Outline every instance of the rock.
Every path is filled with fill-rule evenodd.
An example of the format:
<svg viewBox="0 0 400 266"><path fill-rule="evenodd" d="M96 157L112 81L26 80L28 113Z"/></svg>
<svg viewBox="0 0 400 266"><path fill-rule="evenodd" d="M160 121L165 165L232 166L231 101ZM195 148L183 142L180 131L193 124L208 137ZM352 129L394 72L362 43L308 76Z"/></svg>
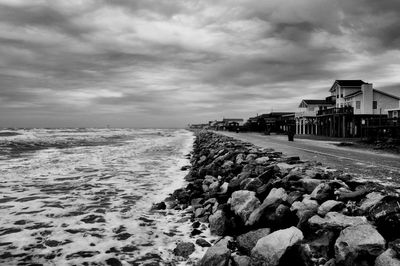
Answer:
<svg viewBox="0 0 400 266"><path fill-rule="evenodd" d="M270 216L265 214L271 213L269 212L275 213L275 209L284 201L287 199L287 195L285 190L282 188L276 189L278 188L273 188L260 206L251 213L248 220L247 221L246 225L252 226L260 222L260 221L263 217L264 216Z"/></svg>
<svg viewBox="0 0 400 266"><path fill-rule="evenodd" d="M385 249L385 240L373 226L369 224L361 224L359 225L351 226L346 228L342 230L338 238L335 243L335 255L337 263L341 265L347 266L351 266L355 264L355 262L360 263L356 265L363 265L359 262L364 261L367 263L364 265L372 265L376 257L382 253Z"/></svg>
<svg viewBox="0 0 400 266"><path fill-rule="evenodd" d="M350 226L355 226L368 223L366 217L362 216L347 216L343 214L336 212L328 212L325 216L324 218L319 217L321 216L315 215L308 220L310 226L318 228L338 230L343 229Z"/></svg>
<svg viewBox="0 0 400 266"><path fill-rule="evenodd" d="M276 172L274 169L275 168L268 168L268 170L264 171L262 174L257 177L257 179L258 179L264 183L265 184L271 179L273 178Z"/></svg>
<svg viewBox="0 0 400 266"><path fill-rule="evenodd" d="M251 255L251 250L255 247L255 246L258 240L270 234L271 230L268 228L260 228L262 229L255 230L241 235L237 237L238 248L245 254Z"/></svg>
<svg viewBox="0 0 400 266"><path fill-rule="evenodd" d="M211 235L212 234L221 236L224 235L227 229L227 222L228 222L227 218L225 214L222 210L217 210L215 213L209 216L209 223Z"/></svg>
<svg viewBox="0 0 400 266"><path fill-rule="evenodd" d="M173 251L174 255L184 257L186 258L190 256L195 250L195 246L193 243L189 242L179 242L176 247Z"/></svg>
<svg viewBox="0 0 400 266"><path fill-rule="evenodd" d="M287 199L288 204L291 205L295 202L297 201L301 201L303 194L302 192L298 191L293 191L289 193Z"/></svg>
<svg viewBox="0 0 400 266"><path fill-rule="evenodd" d="M290 210L295 212L299 219L301 219L301 218L305 212L310 213L317 213L318 208L319 206L317 201L308 199L309 198L304 198L301 202L299 201L294 202L291 207Z"/></svg>
<svg viewBox="0 0 400 266"><path fill-rule="evenodd" d="M387 249L387 250L378 256L375 261L375 266L400 266L400 260L396 257L397 255L395 251L391 249Z"/></svg>
<svg viewBox="0 0 400 266"><path fill-rule="evenodd" d="M233 266L250 266L251 261L250 257L246 256L242 256L236 255L234 256L232 256L232 258Z"/></svg>
<svg viewBox="0 0 400 266"><path fill-rule="evenodd" d="M210 247L211 245L209 242L202 238L198 238L196 241L196 244L200 246L201 247Z"/></svg>
<svg viewBox="0 0 400 266"><path fill-rule="evenodd" d="M238 154L236 157L236 161L235 159L236 164L240 165L241 164L245 161L245 155L241 153L242 154Z"/></svg>
<svg viewBox="0 0 400 266"><path fill-rule="evenodd" d="M230 201L232 211L241 218L244 223L247 221L250 215L254 210L260 206L260 202L255 196L255 192L251 191L241 190L233 192L231 198L231 203Z"/></svg>
<svg viewBox="0 0 400 266"><path fill-rule="evenodd" d="M229 242L232 238L226 237L219 241L213 246L209 247L208 249L203 257L200 261L198 265L201 266L224 266L228 264L229 259L231 252L229 248L228 247Z"/></svg>
<svg viewBox="0 0 400 266"><path fill-rule="evenodd" d="M211 193L215 193L218 192L220 188L219 183L220 182L216 181L212 183L211 183L208 188L208 191L213 192Z"/></svg>
<svg viewBox="0 0 400 266"><path fill-rule="evenodd" d="M258 179L256 178L250 178L252 179L248 179L248 181L244 187L243 189L245 190L254 191L258 191L256 190L264 184Z"/></svg>
<svg viewBox="0 0 400 266"><path fill-rule="evenodd" d="M226 194L228 191L228 187L229 183L225 182L220 186L220 190L219 193L224 194Z"/></svg>
<svg viewBox="0 0 400 266"><path fill-rule="evenodd" d="M222 168L227 169L232 168L234 164L234 162L227 160L229 161L225 161L222 166Z"/></svg>
<svg viewBox="0 0 400 266"><path fill-rule="evenodd" d="M316 232L316 236L309 240L305 243L301 245L303 261L309 262L305 265L313 265L312 262L322 258L328 259L334 253L333 248L336 239L336 235L332 231L326 230L321 230Z"/></svg>
<svg viewBox="0 0 400 266"><path fill-rule="evenodd" d="M269 158L270 157L260 157L256 159L255 158L255 162L258 164L268 164Z"/></svg>
<svg viewBox="0 0 400 266"><path fill-rule="evenodd" d="M151 210L165 210L167 207L165 203L166 202L161 202L159 203L152 204L154 205L152 207Z"/></svg>
<svg viewBox="0 0 400 266"><path fill-rule="evenodd" d="M360 205L360 209L365 212L366 211L373 207L381 201L384 197L385 196L380 193L376 192L372 192L368 194L367 194L364 200L363 199Z"/></svg>
<svg viewBox="0 0 400 266"><path fill-rule="evenodd" d="M123 265L118 259L114 258L110 258L106 260L106 264L112 266L121 266Z"/></svg>
<svg viewBox="0 0 400 266"><path fill-rule="evenodd" d="M311 199L314 199L320 202L323 202L331 198L333 198L334 194L334 191L332 187L327 183L321 183L314 189L310 195Z"/></svg>
<svg viewBox="0 0 400 266"><path fill-rule="evenodd" d="M291 228L276 231L258 240L257 245L252 249L251 255L252 265L274 266L279 264L280 259L284 255L287 250L298 243L303 240L303 234L300 230L295 227L289 227Z"/></svg>
<svg viewBox="0 0 400 266"><path fill-rule="evenodd" d="M378 202L375 206L371 207L368 213L370 218L374 221L376 226L378 230L386 239L391 240L395 239L400 238L400 198L392 196L386 196Z"/></svg>
<svg viewBox="0 0 400 266"><path fill-rule="evenodd" d="M300 180L302 184L302 186L306 192L307 193L312 193L315 189L316 187L322 183L322 181L318 179L305 178Z"/></svg>
<svg viewBox="0 0 400 266"><path fill-rule="evenodd" d="M345 206L343 202L332 200L327 200L319 206L318 211L317 213L321 216L325 216L328 212L337 211L338 211L344 208Z"/></svg>

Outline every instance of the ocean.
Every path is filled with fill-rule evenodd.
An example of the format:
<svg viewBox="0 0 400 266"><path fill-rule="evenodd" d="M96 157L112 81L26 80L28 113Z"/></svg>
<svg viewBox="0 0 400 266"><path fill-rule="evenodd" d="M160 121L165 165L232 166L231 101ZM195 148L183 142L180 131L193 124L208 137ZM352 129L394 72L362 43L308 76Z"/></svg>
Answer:
<svg viewBox="0 0 400 266"><path fill-rule="evenodd" d="M190 164L187 155L191 150L194 138L193 133L182 129L22 129L0 131L0 265L28 265L32 264L53 265L107 265L118 260L124 265L175 265L188 263L173 257L172 251L178 241L188 241L191 228L190 213L171 209L163 211L150 211L152 204L161 201L176 189L183 186L186 171L181 171L181 167ZM200 257L204 250L197 246L193 258Z"/></svg>

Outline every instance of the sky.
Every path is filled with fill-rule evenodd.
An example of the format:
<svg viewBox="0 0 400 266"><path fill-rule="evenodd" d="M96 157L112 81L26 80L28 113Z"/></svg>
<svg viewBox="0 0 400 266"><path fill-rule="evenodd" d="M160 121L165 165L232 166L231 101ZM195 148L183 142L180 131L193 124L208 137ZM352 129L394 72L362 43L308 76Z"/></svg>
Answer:
<svg viewBox="0 0 400 266"><path fill-rule="evenodd" d="M236 117L245 118L272 111L295 111L302 99L323 99L329 95L329 90L335 79L360 79L373 84L374 88L400 96L400 0L267 0L31 0L0 0L0 127L134 127L182 127L189 123L202 123L211 120Z"/></svg>

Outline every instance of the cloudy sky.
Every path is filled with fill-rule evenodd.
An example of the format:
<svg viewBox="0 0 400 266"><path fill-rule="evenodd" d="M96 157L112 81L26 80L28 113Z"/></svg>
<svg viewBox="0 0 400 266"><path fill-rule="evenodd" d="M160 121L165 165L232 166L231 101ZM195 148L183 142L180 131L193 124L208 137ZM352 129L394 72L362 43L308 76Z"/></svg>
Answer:
<svg viewBox="0 0 400 266"><path fill-rule="evenodd" d="M143 127L179 127L191 122L203 122L224 117L247 117L272 111L295 110L302 98L318 99L326 97L334 79L362 79L377 88L400 96L400 0L267 0L21 0L0 0L0 127L106 126Z"/></svg>

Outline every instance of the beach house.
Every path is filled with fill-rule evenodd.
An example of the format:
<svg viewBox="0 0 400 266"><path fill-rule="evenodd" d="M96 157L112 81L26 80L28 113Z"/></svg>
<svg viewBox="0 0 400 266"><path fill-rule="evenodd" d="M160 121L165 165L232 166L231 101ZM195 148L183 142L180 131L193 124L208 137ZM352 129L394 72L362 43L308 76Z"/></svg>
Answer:
<svg viewBox="0 0 400 266"><path fill-rule="evenodd" d="M373 88L373 84L365 82L361 80L336 80L329 90L332 98L335 100L335 106L317 112L318 135L322 135L334 137L357 137L362 135L362 128L368 121L372 121L377 119L386 118L388 114L388 110L398 107L399 97L387 93Z"/></svg>
<svg viewBox="0 0 400 266"><path fill-rule="evenodd" d="M298 111L295 114L296 134L318 134L317 113L320 110L326 110L327 108L335 106L335 103L331 97L328 97L324 100L319 100L303 99L298 107Z"/></svg>

